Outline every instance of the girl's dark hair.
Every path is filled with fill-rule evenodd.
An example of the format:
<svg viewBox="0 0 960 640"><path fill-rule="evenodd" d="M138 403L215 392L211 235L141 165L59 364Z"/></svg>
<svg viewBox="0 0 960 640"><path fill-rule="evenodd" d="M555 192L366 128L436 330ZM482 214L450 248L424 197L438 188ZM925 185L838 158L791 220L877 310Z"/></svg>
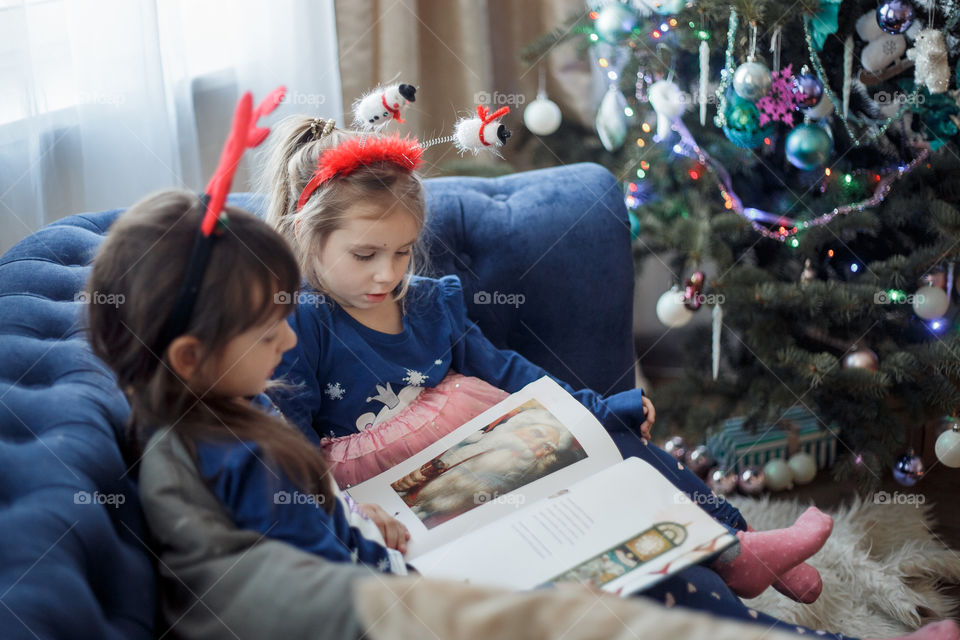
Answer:
<svg viewBox="0 0 960 640"><path fill-rule="evenodd" d="M251 405L191 387L174 372L167 354L152 351L177 296L205 208L196 194L170 190L151 195L134 205L113 224L95 259L87 288L89 296L88 329L93 352L112 369L131 406L127 450L136 456L156 430L172 427L194 454L196 441L246 441L258 444L270 462L279 466L302 491L332 498L326 463L321 452L297 429ZM252 214L227 206L228 224L221 236L215 239L186 335L194 336L205 346L200 370L213 371L227 344L240 334L275 317L280 320L291 311L301 277L296 260L283 238Z"/></svg>

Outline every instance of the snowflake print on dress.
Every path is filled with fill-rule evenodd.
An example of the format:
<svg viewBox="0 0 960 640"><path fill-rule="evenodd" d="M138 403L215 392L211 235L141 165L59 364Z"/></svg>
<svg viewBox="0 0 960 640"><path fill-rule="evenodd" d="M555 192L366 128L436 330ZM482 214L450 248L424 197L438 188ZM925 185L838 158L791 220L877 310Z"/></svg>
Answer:
<svg viewBox="0 0 960 640"><path fill-rule="evenodd" d="M401 380L411 386L422 386L429 376L415 370L407 369L405 374L407 375Z"/></svg>
<svg viewBox="0 0 960 640"><path fill-rule="evenodd" d="M334 383L327 383L325 390L325 394L332 400L338 400L343 399L345 392L345 388L343 388L339 382Z"/></svg>
<svg viewBox="0 0 960 640"><path fill-rule="evenodd" d="M434 365L439 366L443 364L443 360L442 359L438 359L434 361Z"/></svg>

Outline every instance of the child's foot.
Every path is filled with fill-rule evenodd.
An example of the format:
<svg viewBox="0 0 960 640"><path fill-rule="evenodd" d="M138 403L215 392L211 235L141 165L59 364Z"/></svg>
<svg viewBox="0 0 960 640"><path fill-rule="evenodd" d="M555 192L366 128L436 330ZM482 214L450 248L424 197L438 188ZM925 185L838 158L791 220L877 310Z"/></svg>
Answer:
<svg viewBox="0 0 960 640"><path fill-rule="evenodd" d="M810 604L816 601L822 592L822 579L817 569L805 562L782 574L772 585L776 590L785 596L803 604Z"/></svg>
<svg viewBox="0 0 960 640"><path fill-rule="evenodd" d="M754 598L774 583L779 577L803 562L821 548L831 533L833 522L832 518L814 507L809 507L797 520L793 526L776 530L739 532L737 536L740 542L739 553L731 561L722 557L712 566L734 593L743 598Z"/></svg>
<svg viewBox="0 0 960 640"><path fill-rule="evenodd" d="M928 624L912 633L907 635L889 639L890 640L960 640L960 627L952 620L943 620L941 621Z"/></svg>

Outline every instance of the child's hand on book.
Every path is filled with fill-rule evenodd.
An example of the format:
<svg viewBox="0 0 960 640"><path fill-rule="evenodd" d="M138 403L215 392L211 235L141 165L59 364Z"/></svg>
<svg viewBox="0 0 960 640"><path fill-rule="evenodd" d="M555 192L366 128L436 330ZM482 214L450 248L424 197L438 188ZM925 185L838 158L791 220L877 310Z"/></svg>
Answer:
<svg viewBox="0 0 960 640"><path fill-rule="evenodd" d="M410 538L409 530L398 520L392 517L377 504L369 503L365 503L359 505L366 515L376 524L382 535L387 547L394 549L402 553L406 553L407 546L407 542Z"/></svg>
<svg viewBox="0 0 960 640"><path fill-rule="evenodd" d="M651 431L656 415L654 405L645 394L642 398L642 404L645 416L645 420L640 427L643 437L647 439L651 439Z"/></svg>

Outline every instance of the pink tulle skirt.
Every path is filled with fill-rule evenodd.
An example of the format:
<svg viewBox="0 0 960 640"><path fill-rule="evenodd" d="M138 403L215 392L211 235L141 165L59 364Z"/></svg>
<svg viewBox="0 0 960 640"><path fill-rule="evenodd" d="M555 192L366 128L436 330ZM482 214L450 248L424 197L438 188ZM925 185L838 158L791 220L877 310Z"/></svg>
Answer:
<svg viewBox="0 0 960 640"><path fill-rule="evenodd" d="M450 372L436 387L424 389L404 411L388 420L353 435L322 439L322 445L338 487L346 488L375 476L415 454L492 406L506 398L509 394L479 379Z"/></svg>

